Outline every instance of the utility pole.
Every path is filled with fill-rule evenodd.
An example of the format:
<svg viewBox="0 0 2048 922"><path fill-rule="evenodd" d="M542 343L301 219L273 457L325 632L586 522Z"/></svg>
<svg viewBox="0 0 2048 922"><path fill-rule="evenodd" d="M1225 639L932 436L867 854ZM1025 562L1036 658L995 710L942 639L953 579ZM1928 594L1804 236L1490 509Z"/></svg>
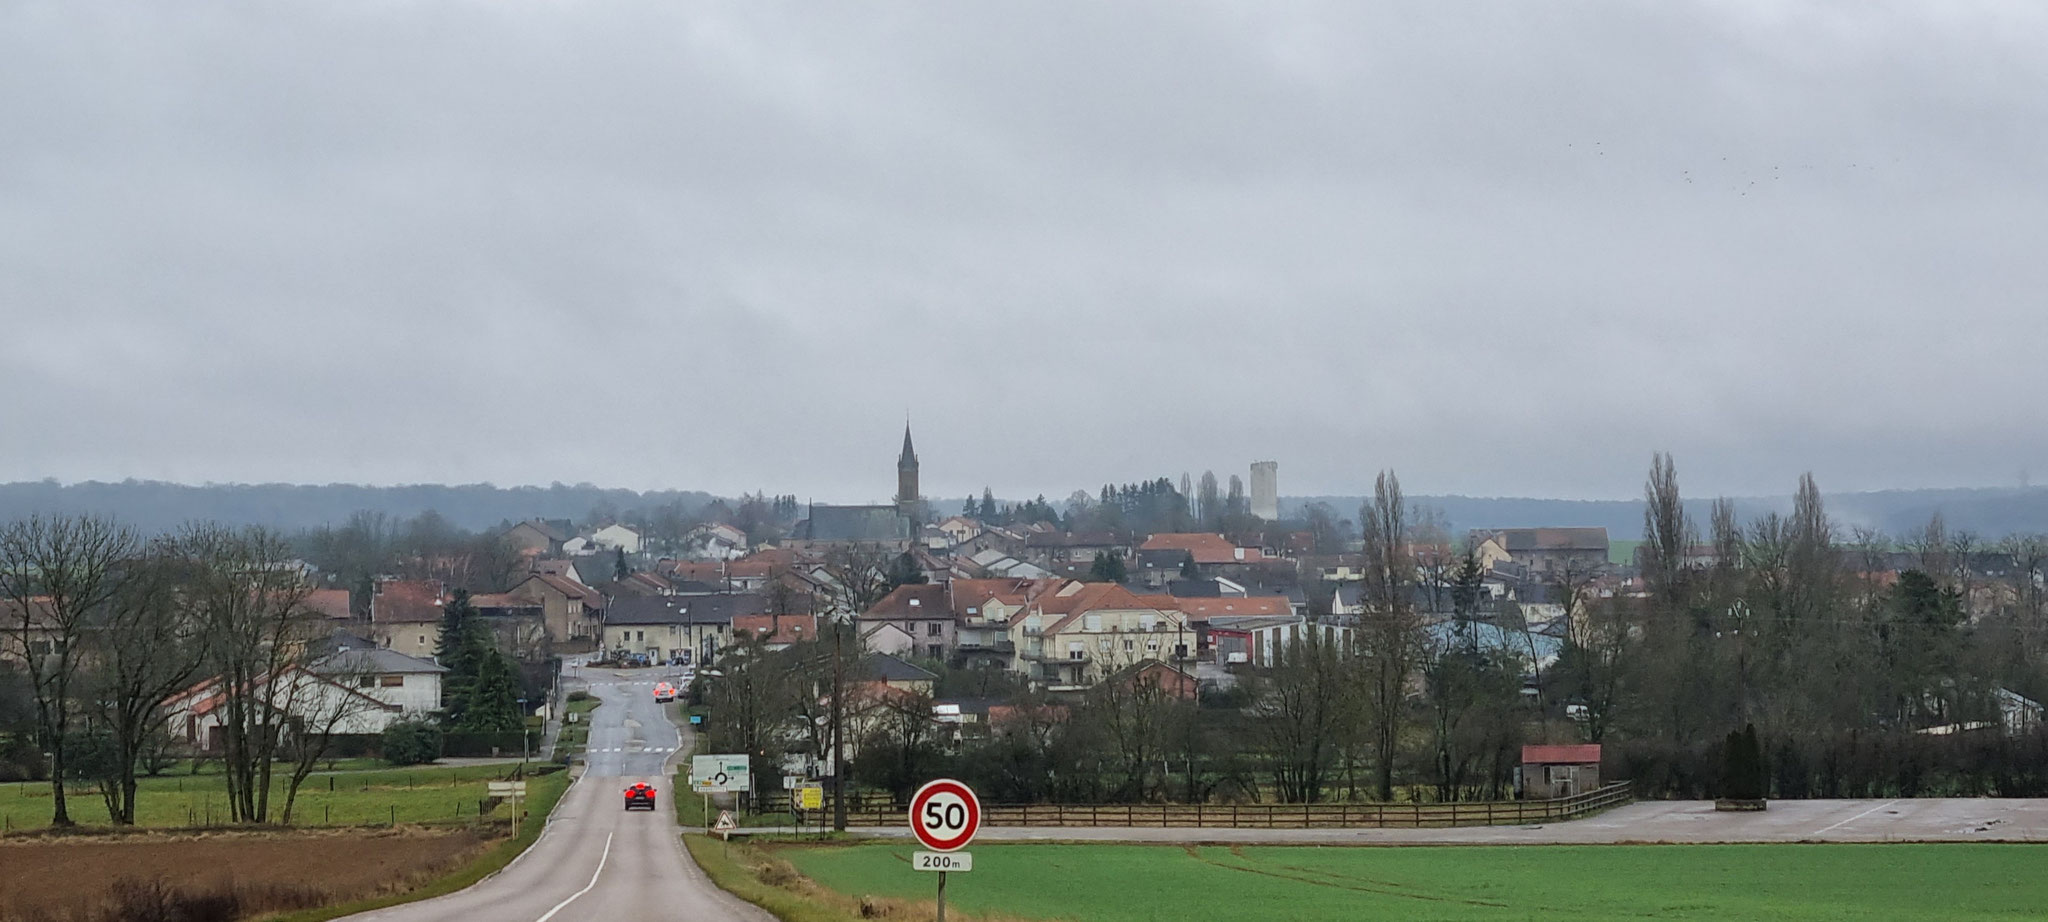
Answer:
<svg viewBox="0 0 2048 922"><path fill-rule="evenodd" d="M842 743L843 695L844 691L843 638L845 624L834 616L833 673L833 687L830 716L830 741L833 763L833 824L835 831L844 832L847 826L845 767Z"/></svg>

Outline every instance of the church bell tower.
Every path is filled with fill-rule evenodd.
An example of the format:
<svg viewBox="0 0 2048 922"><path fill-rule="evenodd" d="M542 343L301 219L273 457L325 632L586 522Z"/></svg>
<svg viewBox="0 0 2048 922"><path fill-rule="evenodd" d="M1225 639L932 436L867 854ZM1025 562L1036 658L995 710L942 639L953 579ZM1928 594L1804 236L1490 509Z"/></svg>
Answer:
<svg viewBox="0 0 2048 922"><path fill-rule="evenodd" d="M910 429L907 423L898 464L898 489L895 501L902 514L915 516L920 501L919 482L919 464L913 445Z"/></svg>

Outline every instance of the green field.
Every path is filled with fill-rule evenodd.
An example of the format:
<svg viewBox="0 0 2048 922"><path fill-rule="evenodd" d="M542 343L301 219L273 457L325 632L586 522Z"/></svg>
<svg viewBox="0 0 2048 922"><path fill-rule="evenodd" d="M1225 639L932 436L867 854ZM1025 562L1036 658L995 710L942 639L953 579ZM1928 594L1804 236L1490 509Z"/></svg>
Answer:
<svg viewBox="0 0 2048 922"><path fill-rule="evenodd" d="M991 844L974 846L974 871L948 876L948 904L971 913L1080 922L1139 922L1143 920L1394 920L1583 922L1612 919L1729 920L1969 920L2041 918L2048 910L2048 849L2025 845L1812 845L1449 847L1213 847ZM909 869L910 844L783 848L774 850L808 877L844 895L930 900L934 875Z"/></svg>
<svg viewBox="0 0 2048 922"><path fill-rule="evenodd" d="M488 781L506 777L517 764L412 768L315 774L301 787L293 825L383 825L395 819L400 823L453 822L475 819ZM180 827L225 824L227 820L225 778L217 774L169 775L142 779L137 799L137 825L148 827ZM0 827L10 831L47 827L51 812L51 791L47 782L0 784ZM67 787L67 804L74 820L85 826L107 826L107 811L96 789L89 786ZM272 819L282 820L283 777L275 779L271 801ZM492 817L505 815L502 807Z"/></svg>

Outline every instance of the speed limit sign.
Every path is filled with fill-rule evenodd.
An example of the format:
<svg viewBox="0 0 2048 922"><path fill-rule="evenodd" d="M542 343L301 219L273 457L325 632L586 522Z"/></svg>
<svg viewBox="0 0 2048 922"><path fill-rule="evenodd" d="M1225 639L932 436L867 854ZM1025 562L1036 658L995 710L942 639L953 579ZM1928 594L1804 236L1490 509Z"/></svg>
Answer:
<svg viewBox="0 0 2048 922"><path fill-rule="evenodd" d="M950 779L939 779L927 783L917 790L910 803L910 825L917 839L930 850L941 852L951 852L965 847L977 833L981 820L981 809L975 794L963 783Z"/></svg>

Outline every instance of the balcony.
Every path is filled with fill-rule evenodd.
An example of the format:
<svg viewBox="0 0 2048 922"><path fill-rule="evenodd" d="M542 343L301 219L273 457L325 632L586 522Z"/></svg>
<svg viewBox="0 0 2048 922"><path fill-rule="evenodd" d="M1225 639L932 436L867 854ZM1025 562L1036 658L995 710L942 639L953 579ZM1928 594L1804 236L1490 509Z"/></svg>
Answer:
<svg viewBox="0 0 2048 922"><path fill-rule="evenodd" d="M1015 644L1007 639L981 640L962 638L956 647L959 651L965 653L1000 654L1009 655L1015 652Z"/></svg>
<svg viewBox="0 0 2048 922"><path fill-rule="evenodd" d="M1064 664L1084 665L1090 662L1090 654L1084 650L1077 654L1069 651L1053 651L1023 652L1017 655L1027 661L1051 665Z"/></svg>

